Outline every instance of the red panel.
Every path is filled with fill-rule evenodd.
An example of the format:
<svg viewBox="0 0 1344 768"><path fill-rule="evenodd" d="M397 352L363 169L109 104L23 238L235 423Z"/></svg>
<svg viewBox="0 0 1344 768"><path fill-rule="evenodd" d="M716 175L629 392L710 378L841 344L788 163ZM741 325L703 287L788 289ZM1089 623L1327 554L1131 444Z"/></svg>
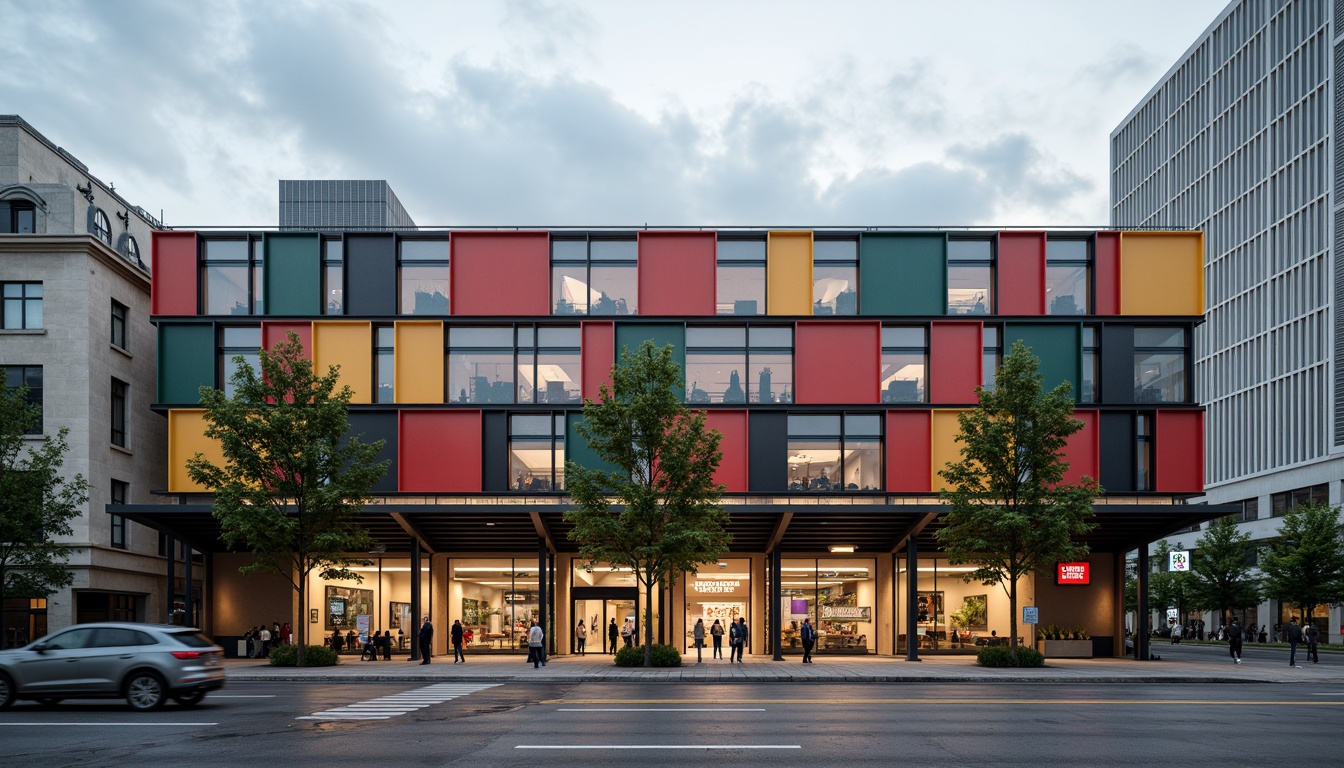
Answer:
<svg viewBox="0 0 1344 768"><path fill-rule="evenodd" d="M312 360L312 327L311 322L262 322L262 342L265 349L270 350L279 342L284 340L288 332L292 332L297 335L303 348L304 358L310 361Z"/></svg>
<svg viewBox="0 0 1344 768"><path fill-rule="evenodd" d="M886 416L886 436L885 443L886 465L886 488L889 493L931 493L931 413L924 410L888 410Z"/></svg>
<svg viewBox="0 0 1344 768"><path fill-rule="evenodd" d="M477 492L482 491L482 416L479 410L400 410L399 415L398 468L398 487L400 491L430 493Z"/></svg>
<svg viewBox="0 0 1344 768"><path fill-rule="evenodd" d="M1045 291L1046 237L1045 232L1000 232L998 236L997 272L997 315L1044 315L1046 306Z"/></svg>
<svg viewBox="0 0 1344 768"><path fill-rule="evenodd" d="M974 389L982 384L983 328L980 322L932 322L930 332L930 356L929 387L931 404L944 405L958 405L973 404L978 401Z"/></svg>
<svg viewBox="0 0 1344 768"><path fill-rule="evenodd" d="M1155 491L1166 493L1199 493L1204 491L1204 446L1203 411L1167 411L1159 410L1156 415L1155 434Z"/></svg>
<svg viewBox="0 0 1344 768"><path fill-rule="evenodd" d="M716 233L712 231L689 232L642 232L638 233L639 263L638 270L639 292L638 312L642 316L713 316L716 311Z"/></svg>
<svg viewBox="0 0 1344 768"><path fill-rule="evenodd" d="M1093 314L1100 315L1118 315L1120 311L1120 232L1098 232L1096 236L1094 266L1095 296L1095 308Z"/></svg>
<svg viewBox="0 0 1344 768"><path fill-rule="evenodd" d="M198 314L198 299L197 236L196 232L172 231L156 231L151 234L151 264L152 270L151 293L151 313L157 316L194 316Z"/></svg>
<svg viewBox="0 0 1344 768"><path fill-rule="evenodd" d="M806 321L797 323L795 334L795 402L801 404L875 404L879 402L881 342L879 323L819 321Z"/></svg>
<svg viewBox="0 0 1344 768"><path fill-rule="evenodd" d="M583 399L596 401L599 396L599 388L602 383L611 384L611 369L615 362L615 335L613 322L590 322L581 323L581 347L582 367L581 394Z"/></svg>
<svg viewBox="0 0 1344 768"><path fill-rule="evenodd" d="M722 455L722 460L714 476L714 481L725 486L729 492L748 492L748 419L747 412L743 410L712 410L706 412L706 422L708 427L722 433L720 448Z"/></svg>
<svg viewBox="0 0 1344 768"><path fill-rule="evenodd" d="M1085 474L1095 480L1099 479L1099 454L1098 427L1099 417L1095 410L1074 411L1073 417L1084 422L1084 428L1070 436L1063 452L1064 459L1069 462L1070 466L1063 479L1066 484L1078 484Z"/></svg>
<svg viewBox="0 0 1344 768"><path fill-rule="evenodd" d="M550 263L549 232L454 232L450 232L450 311L452 315L509 316L550 314Z"/></svg>

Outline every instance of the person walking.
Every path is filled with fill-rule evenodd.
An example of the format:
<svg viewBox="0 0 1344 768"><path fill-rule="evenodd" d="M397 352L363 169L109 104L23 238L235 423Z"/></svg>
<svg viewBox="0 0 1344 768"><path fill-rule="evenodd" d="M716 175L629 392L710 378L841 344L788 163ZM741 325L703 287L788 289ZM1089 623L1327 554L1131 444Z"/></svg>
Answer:
<svg viewBox="0 0 1344 768"><path fill-rule="evenodd" d="M381 639L381 644L383 656L383 660L391 660L392 638L391 640L390 630L384 630Z"/></svg>
<svg viewBox="0 0 1344 768"><path fill-rule="evenodd" d="M627 619L621 630L621 634L625 647L634 647L634 636L635 632L633 619Z"/></svg>
<svg viewBox="0 0 1344 768"><path fill-rule="evenodd" d="M715 619L710 629L710 634L712 638L713 648L712 658L723 659L722 648L722 643L724 632L724 628L718 619Z"/></svg>
<svg viewBox="0 0 1344 768"><path fill-rule="evenodd" d="M816 641L817 635L816 630L810 622L810 618L805 618L800 628L800 634L803 650L803 658L802 663L813 663L812 658L812 652Z"/></svg>
<svg viewBox="0 0 1344 768"><path fill-rule="evenodd" d="M1242 651L1243 638L1241 629L1236 618L1234 616L1228 626L1228 632L1229 652L1235 664L1241 664L1240 655Z"/></svg>
<svg viewBox="0 0 1344 768"><path fill-rule="evenodd" d="M1183 631L1182 625L1178 622L1174 622L1171 627L1170 644L1174 645L1180 643Z"/></svg>
<svg viewBox="0 0 1344 768"><path fill-rule="evenodd" d="M466 662L463 649L464 635L464 629L459 619L455 620L450 630L450 636L454 651L454 664Z"/></svg>
<svg viewBox="0 0 1344 768"><path fill-rule="evenodd" d="M546 664L543 645L544 641L544 632L535 619L533 619L528 634L529 660L533 662L535 669Z"/></svg>
<svg viewBox="0 0 1344 768"><path fill-rule="evenodd" d="M575 631L576 647L577 653L582 656L586 654L586 643L588 632L583 619L580 619Z"/></svg>
<svg viewBox="0 0 1344 768"><path fill-rule="evenodd" d="M697 653L697 664L702 664L702 655L705 642L705 629L702 618L698 618L693 630L693 637L694 643Z"/></svg>
<svg viewBox="0 0 1344 768"><path fill-rule="evenodd" d="M268 657L271 649L272 632L263 624L260 631L260 657L264 658Z"/></svg>
<svg viewBox="0 0 1344 768"><path fill-rule="evenodd" d="M428 615L422 618L422 624L419 631L418 640L420 654L422 658L421 665L426 665L431 663L431 654L432 642L434 631Z"/></svg>
<svg viewBox="0 0 1344 768"><path fill-rule="evenodd" d="M1319 663L1318 648L1318 644L1320 633L1318 627L1313 623L1307 623L1303 631L1303 634L1306 645L1306 656L1314 663Z"/></svg>
<svg viewBox="0 0 1344 768"><path fill-rule="evenodd" d="M739 617L735 626L737 627L736 647L736 659L739 664L743 663L743 656L744 650L749 638L749 631L744 617Z"/></svg>
<svg viewBox="0 0 1344 768"><path fill-rule="evenodd" d="M1301 627L1298 623L1297 617L1292 617L1289 624L1285 629L1285 632L1290 649L1289 667L1301 668L1301 665L1296 665L1295 660L1297 647L1303 640L1304 635Z"/></svg>
<svg viewBox="0 0 1344 768"><path fill-rule="evenodd" d="M291 642L292 636L292 631L288 621L280 627L280 643L288 646Z"/></svg>
<svg viewBox="0 0 1344 768"><path fill-rule="evenodd" d="M619 629L616 623L616 619L612 618L608 627L609 649L609 653L613 655L616 653L617 647L617 641L619 634Z"/></svg>

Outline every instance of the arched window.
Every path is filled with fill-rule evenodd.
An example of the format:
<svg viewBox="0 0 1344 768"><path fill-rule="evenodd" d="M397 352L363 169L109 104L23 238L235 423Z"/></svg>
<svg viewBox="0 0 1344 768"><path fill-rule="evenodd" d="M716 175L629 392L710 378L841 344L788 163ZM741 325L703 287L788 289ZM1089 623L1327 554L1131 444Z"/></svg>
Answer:
<svg viewBox="0 0 1344 768"><path fill-rule="evenodd" d="M109 219L102 209L96 209L94 217L94 229L93 234L110 247L112 245L111 240L111 227Z"/></svg>
<svg viewBox="0 0 1344 768"><path fill-rule="evenodd" d="M126 255L129 260L137 263L141 263L140 252L137 242L133 236L127 236L126 243Z"/></svg>

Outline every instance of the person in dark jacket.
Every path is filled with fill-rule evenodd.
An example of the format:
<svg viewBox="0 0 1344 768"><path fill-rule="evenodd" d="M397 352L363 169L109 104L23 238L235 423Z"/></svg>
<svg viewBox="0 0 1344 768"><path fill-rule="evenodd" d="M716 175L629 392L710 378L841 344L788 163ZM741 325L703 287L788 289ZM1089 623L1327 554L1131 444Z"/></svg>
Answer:
<svg viewBox="0 0 1344 768"><path fill-rule="evenodd" d="M464 637L464 630L459 620L454 620L451 630L451 640L454 651L454 663L465 663L465 657L463 649Z"/></svg>
<svg viewBox="0 0 1344 768"><path fill-rule="evenodd" d="M735 647L730 648L730 658L735 650L737 663L743 663L743 657L744 649L749 639L749 631L744 617L739 617L736 624L733 625L736 629Z"/></svg>
<svg viewBox="0 0 1344 768"><path fill-rule="evenodd" d="M802 663L813 663L812 658L812 652L816 641L817 635L816 630L810 622L810 618L805 618L800 628L800 634L803 650L803 658Z"/></svg>
<svg viewBox="0 0 1344 768"><path fill-rule="evenodd" d="M1237 619L1233 617L1228 628L1229 652L1236 665L1241 663L1240 655L1242 651L1243 635Z"/></svg>
<svg viewBox="0 0 1344 768"><path fill-rule="evenodd" d="M612 618L608 627L609 647L609 652L614 655L617 649L617 644L620 631L616 623L616 619Z"/></svg>
<svg viewBox="0 0 1344 768"><path fill-rule="evenodd" d="M429 616L425 615L423 618L418 637L420 654L422 658L421 665L431 664L431 656L432 640L434 631Z"/></svg>
<svg viewBox="0 0 1344 768"><path fill-rule="evenodd" d="M1320 632L1315 624L1307 624L1303 631L1304 640L1306 644L1306 656L1314 663L1319 663L1318 648L1318 644Z"/></svg>
<svg viewBox="0 0 1344 768"><path fill-rule="evenodd" d="M1287 627L1285 627L1285 632L1290 649L1289 667L1301 668L1300 665L1296 665L1295 661L1297 646L1303 641L1303 632L1297 618L1293 617Z"/></svg>

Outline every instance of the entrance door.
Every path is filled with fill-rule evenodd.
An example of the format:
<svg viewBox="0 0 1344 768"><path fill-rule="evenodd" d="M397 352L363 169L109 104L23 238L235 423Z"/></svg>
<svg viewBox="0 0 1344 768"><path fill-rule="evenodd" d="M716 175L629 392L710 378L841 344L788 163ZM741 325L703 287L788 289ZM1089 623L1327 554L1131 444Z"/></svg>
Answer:
<svg viewBox="0 0 1344 768"><path fill-rule="evenodd" d="M573 619L575 626L581 619L588 629L587 649L612 655L624 642L620 635L620 630L628 619L637 627L636 604L637 588L616 588L574 587L573 592ZM617 631L615 642L611 640L610 628L614 620ZM571 650L577 650L571 637Z"/></svg>

